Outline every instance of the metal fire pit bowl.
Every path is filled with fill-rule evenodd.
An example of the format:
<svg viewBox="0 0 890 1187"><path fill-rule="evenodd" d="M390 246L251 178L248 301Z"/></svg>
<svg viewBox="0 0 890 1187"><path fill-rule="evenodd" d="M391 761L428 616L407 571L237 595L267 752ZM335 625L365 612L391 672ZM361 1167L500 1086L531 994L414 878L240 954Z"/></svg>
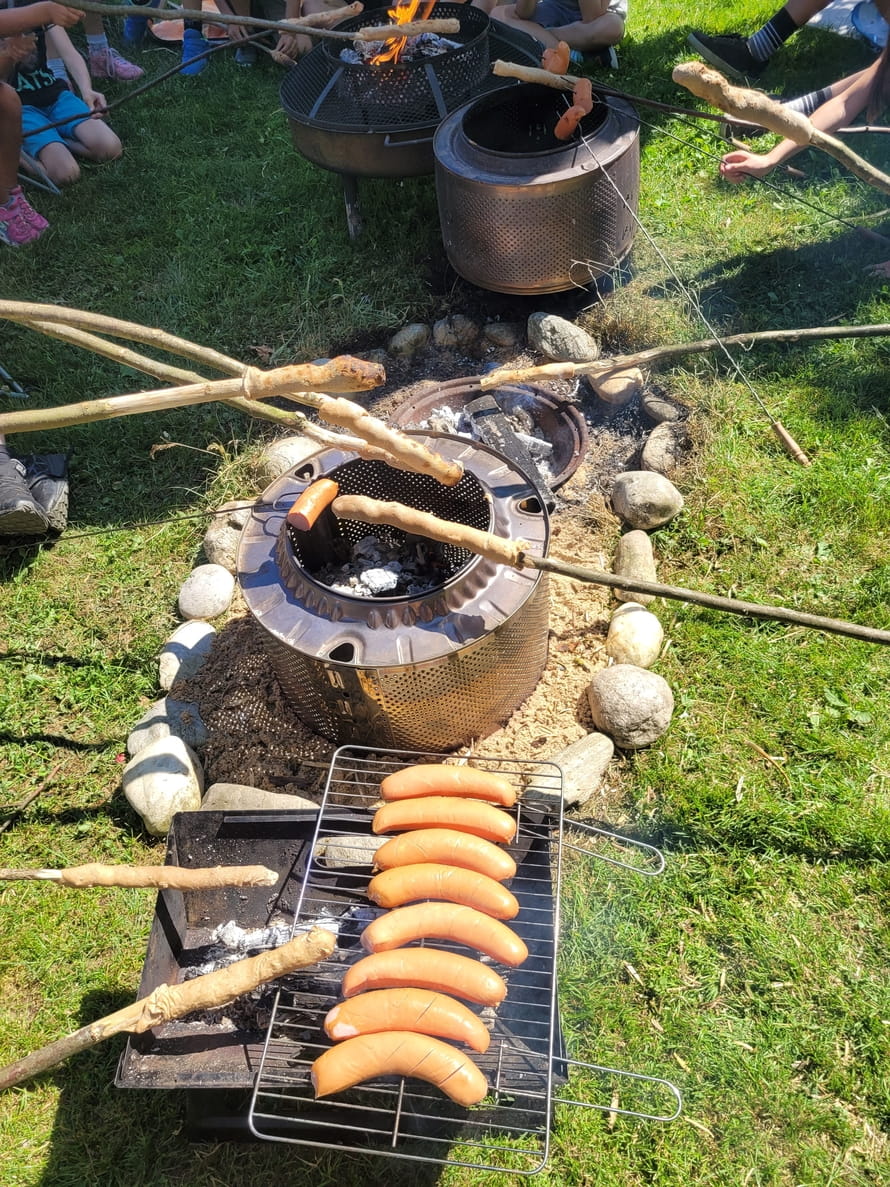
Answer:
<svg viewBox="0 0 890 1187"><path fill-rule="evenodd" d="M587 285L619 268L632 247L639 193L639 133L637 116L626 101L600 97L574 137L566 142L557 141L552 132L568 101L563 93L537 84L522 84L469 101L442 121L434 137L435 174L443 241L449 261L462 278L486 290L522 295L557 292Z"/></svg>
<svg viewBox="0 0 890 1187"><path fill-rule="evenodd" d="M552 453L547 462L548 484L552 490L564 484L574 473L585 455L588 443L587 424L581 411L572 400L555 394L540 386L508 384L490 393L506 417L516 417L525 424L524 431L538 434L552 446ZM401 428L422 428L436 409L445 408L456 414L461 412L482 393L479 377L449 380L400 406L390 416L390 422Z"/></svg>
<svg viewBox="0 0 890 1187"><path fill-rule="evenodd" d="M284 525L287 511L306 486L322 476L337 481L341 494L359 494L400 503L501 536L526 541L532 554L545 556L549 535L549 519L530 478L493 449L460 437L426 432L413 435L444 456L464 464L464 477L451 489L428 477L396 470L333 448L321 451L268 487L243 531L238 555L238 576L244 599L283 689L303 721L315 731L335 741L448 751L490 734L504 724L535 687L546 664L549 607L546 576L536 569L513 570L455 547L439 545L392 529L339 520L328 510L308 533L289 533ZM368 535L422 557L430 572L429 585L417 592L368 598L340 592L317 578L326 562L351 556L356 545Z"/></svg>

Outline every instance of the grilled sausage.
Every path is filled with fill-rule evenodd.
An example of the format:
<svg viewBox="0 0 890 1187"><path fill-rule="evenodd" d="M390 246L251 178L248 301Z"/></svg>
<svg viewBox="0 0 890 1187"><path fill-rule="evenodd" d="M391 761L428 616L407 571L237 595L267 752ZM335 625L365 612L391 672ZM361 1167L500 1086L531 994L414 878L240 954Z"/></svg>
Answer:
<svg viewBox="0 0 890 1187"><path fill-rule="evenodd" d="M516 821L508 813L487 803L444 796L429 796L390 802L377 809L371 827L376 834L432 827L446 827L473 834L495 842L509 842L514 837L517 827Z"/></svg>
<svg viewBox="0 0 890 1187"><path fill-rule="evenodd" d="M491 1043L489 1031L479 1017L461 1002L432 990L409 987L375 990L359 994L334 1006L324 1018L324 1030L330 1039L339 1041L363 1034L391 1031L411 1031L464 1043L483 1054Z"/></svg>
<svg viewBox="0 0 890 1187"><path fill-rule="evenodd" d="M567 140L571 137L586 114L584 107L575 105L569 108L559 119L554 129L554 136L559 140Z"/></svg>
<svg viewBox="0 0 890 1187"><path fill-rule="evenodd" d="M286 518L287 525L298 531L307 531L313 527L324 509L330 505L339 492L339 486L335 481L328 479L318 479L305 488L288 511Z"/></svg>
<svg viewBox="0 0 890 1187"><path fill-rule="evenodd" d="M593 109L593 97L591 80L587 78L579 78L575 84L573 91L573 105L582 107L588 115Z"/></svg>
<svg viewBox="0 0 890 1187"><path fill-rule="evenodd" d="M389 801L428 796L451 796L478 799L510 807L515 803L516 797L515 789L506 777L489 771L471 767L440 764L418 764L401 770L385 777L381 783L381 795L384 800Z"/></svg>
<svg viewBox="0 0 890 1187"><path fill-rule="evenodd" d="M374 860L378 869L388 869L400 866L432 862L474 870L502 882L515 876L517 867L510 854L491 842L479 837L453 829L431 828L412 831L386 841L377 849Z"/></svg>
<svg viewBox="0 0 890 1187"><path fill-rule="evenodd" d="M468 1106L479 1103L487 1095L488 1085L481 1071L466 1054L435 1038L410 1032L398 1031L362 1035L337 1044L323 1053L312 1065L311 1078L316 1097L328 1096L369 1080L392 1074L425 1080L438 1088L459 1105Z"/></svg>
<svg viewBox="0 0 890 1187"><path fill-rule="evenodd" d="M519 904L514 895L499 883L485 875L474 871L432 863L397 867L377 874L369 882L367 895L378 905L387 908L399 907L422 899L441 899L471 907L497 919L511 919L519 912Z"/></svg>
<svg viewBox="0 0 890 1187"><path fill-rule="evenodd" d="M361 934L361 944L369 953L393 950L420 939L437 939L455 942L484 953L500 963L516 967L528 958L528 950L525 944L511 929L491 917L471 907L448 902L423 902L390 911L372 921Z"/></svg>
<svg viewBox="0 0 890 1187"><path fill-rule="evenodd" d="M562 75L567 72L570 62L570 47L565 41L559 41L556 47L546 48L543 53L541 63L543 69L556 74Z"/></svg>
<svg viewBox="0 0 890 1187"><path fill-rule="evenodd" d="M426 948L406 948L369 955L348 968L342 982L342 995L347 999L368 990L407 987L421 988L449 994L487 1006L496 1006L505 998L507 990L506 983L498 973L478 960L444 951Z"/></svg>

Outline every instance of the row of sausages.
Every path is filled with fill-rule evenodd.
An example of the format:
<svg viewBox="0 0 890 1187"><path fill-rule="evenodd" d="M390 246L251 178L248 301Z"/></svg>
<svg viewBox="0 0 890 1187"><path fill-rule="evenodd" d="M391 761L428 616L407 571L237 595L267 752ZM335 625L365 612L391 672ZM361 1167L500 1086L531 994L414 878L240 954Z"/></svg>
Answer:
<svg viewBox="0 0 890 1187"><path fill-rule="evenodd" d="M473 1059L449 1042L459 1042L483 1054L491 1038L482 1020L456 997L484 1006L498 1006L508 991L503 977L480 960L437 949L407 946L417 940L438 939L469 947L513 968L529 956L524 942L504 922L519 913L518 900L502 883L516 875L516 864L500 846L515 836L516 820L503 809L514 805L515 792L508 779L480 769L423 763L389 775L381 782L382 805L371 824L375 834L398 833L376 850L377 871L367 887L370 900L389 910L367 925L360 940L368 955L347 969L341 988L343 999L325 1016L324 1031L335 1044L314 1061L311 1076L317 1097L328 1096L377 1077L394 1074L419 1078L435 1085L461 1106L479 1103L488 1093L487 1081Z"/></svg>

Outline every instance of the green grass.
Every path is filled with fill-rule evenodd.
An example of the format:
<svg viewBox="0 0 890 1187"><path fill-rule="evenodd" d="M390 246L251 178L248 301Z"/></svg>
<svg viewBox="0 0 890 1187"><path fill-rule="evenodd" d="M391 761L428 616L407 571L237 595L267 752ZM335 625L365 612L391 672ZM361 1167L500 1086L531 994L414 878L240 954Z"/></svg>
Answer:
<svg viewBox="0 0 890 1187"><path fill-rule="evenodd" d="M890 1177L890 951L887 910L890 833L890 704L886 650L872 645L664 602L656 605L671 644L659 666L678 699L672 728L652 749L624 757L616 821L667 852L665 875L643 880L573 854L567 861L560 975L563 1025L575 1058L672 1079L685 1094L684 1117L666 1126L560 1106L542 1182L610 1187L876 1187ZM361 183L366 236L348 242L339 179L304 162L293 149L271 69L240 71L219 59L200 79L168 81L115 111L126 154L115 165L90 169L64 198L33 197L53 228L34 249L2 255L2 296L68 305L155 325L260 366L379 345L403 322L468 311L523 317L531 304L472 291L449 270L440 242L433 179ZM147 837L120 794L120 755L132 724L157 694L156 652L176 624L175 593L199 552L206 507L252 490L251 456L273 429L222 406L202 406L16 439L21 450L73 449L71 527L53 548L7 552L0 560L0 808L7 809L52 774L50 787L0 839L3 866L66 866L90 860L160 862L164 843ZM663 581L889 626L887 342L872 340L755 349L739 357L758 393L813 458L808 470L786 458L750 394L716 355L696 356L659 374L665 388L691 405L699 452L680 480L687 509L654 537ZM582 317L615 350L706 336L693 303L722 331L890 320L890 283L866 278L862 268L890 255L849 227L887 204L824 158L800 156L808 180L730 189L715 180L720 147L708 126L643 110L641 220L656 244L638 234L633 282ZM189 1145L175 1094L116 1090L112 1081L123 1041L112 1040L0 1098L0 1182L5 1187L129 1187L397 1183L489 1184L491 1175L460 1169L433 1170L274 1145ZM7 1062L134 999L154 905L140 891L65 894L43 885L0 883L0 1062ZM689 28L750 30L774 11L772 4L686 6L662 0L632 13L617 84L633 93L692 105L669 79ZM150 386L150 381L87 353L6 324L0 359L43 407ZM808 90L870 60L862 45L809 30L794 39L762 79L766 90ZM615 1083L579 1073L565 1094L609 1104ZM856 138L855 148L887 167L887 137ZM621 1084L619 1103L665 1105ZM153 75L174 61L155 49L141 59Z"/></svg>

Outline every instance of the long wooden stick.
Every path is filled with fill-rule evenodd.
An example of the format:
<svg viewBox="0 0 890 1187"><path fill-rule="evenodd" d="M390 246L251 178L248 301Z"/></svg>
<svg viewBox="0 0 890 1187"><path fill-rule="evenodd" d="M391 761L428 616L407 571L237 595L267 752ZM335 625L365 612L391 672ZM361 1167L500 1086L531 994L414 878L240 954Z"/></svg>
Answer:
<svg viewBox="0 0 890 1187"><path fill-rule="evenodd" d="M76 888L111 887L131 887L196 890L228 886L273 886L279 878L276 871L260 865L202 867L108 865L97 863L59 869L26 869L0 868L0 880L30 880L51 881L61 886Z"/></svg>
<svg viewBox="0 0 890 1187"><path fill-rule="evenodd" d="M281 946L175 986L161 985L149 995L122 1009L45 1046L23 1058L0 1069L0 1090L7 1089L55 1066L71 1056L121 1032L140 1033L190 1013L222 1006L257 987L303 967L315 964L329 957L336 947L336 936L327 930L315 928Z"/></svg>
<svg viewBox="0 0 890 1187"><path fill-rule="evenodd" d="M890 177L834 137L815 127L807 117L776 102L763 93L731 85L722 74L699 61L677 64L672 73L673 80L697 96L742 122L757 124L804 147L811 146L820 149L833 157L859 178L882 192L890 194Z"/></svg>
<svg viewBox="0 0 890 1187"><path fill-rule="evenodd" d="M384 524L468 550L500 564L520 569L530 567L578 581L681 601L739 615L784 622L881 644L890 644L890 632L840 620L814 615L776 606L757 604L605 572L534 555L528 552L528 544L521 540L513 541L460 524L446 521L395 502L384 502L361 496L339 496L332 504L333 512L340 517L368 524Z"/></svg>

